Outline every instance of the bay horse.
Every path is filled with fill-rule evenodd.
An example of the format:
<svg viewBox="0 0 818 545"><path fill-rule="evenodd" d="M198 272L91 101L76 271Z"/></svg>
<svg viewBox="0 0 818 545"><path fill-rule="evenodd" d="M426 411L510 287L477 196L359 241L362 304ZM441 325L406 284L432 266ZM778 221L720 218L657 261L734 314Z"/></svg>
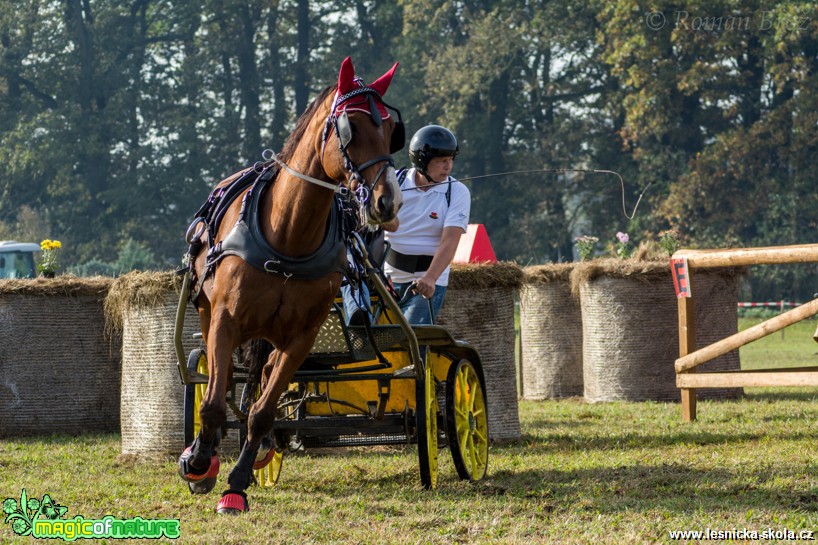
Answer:
<svg viewBox="0 0 818 545"><path fill-rule="evenodd" d="M197 286L191 298L197 306L208 362L208 384L199 410L201 429L191 446L185 449L178 462L180 475L188 482L214 481L220 467L215 449L227 414L226 393L232 379L232 354L237 347L250 340L264 339L276 347L261 369L260 394L248 413L246 440L217 507L219 513L239 514L250 509L245 491L253 480L253 469L263 438L271 432L279 398L308 354L339 290L346 261L346 252L338 224L338 190L356 203L363 223L375 225L394 220L402 200L391 155L404 146L405 134L399 111L385 103L382 98L390 84L398 63L368 86L356 76L349 56L341 65L337 84L324 90L299 118L279 157L268 152L267 161L220 181L188 230L190 270Z"/></svg>

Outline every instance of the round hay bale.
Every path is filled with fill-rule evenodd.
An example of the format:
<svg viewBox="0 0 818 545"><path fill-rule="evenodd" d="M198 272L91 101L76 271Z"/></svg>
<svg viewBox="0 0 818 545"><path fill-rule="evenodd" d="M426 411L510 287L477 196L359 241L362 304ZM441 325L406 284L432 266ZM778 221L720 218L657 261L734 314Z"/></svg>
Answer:
<svg viewBox="0 0 818 545"><path fill-rule="evenodd" d="M474 265L453 265L443 306L438 317L438 323L447 327L456 339L468 342L477 349L481 357L486 386L490 440L500 442L519 440L521 435L518 411L515 360L514 302L516 291L522 283L522 270L514 263L498 263Z"/></svg>
<svg viewBox="0 0 818 545"><path fill-rule="evenodd" d="M583 328L584 395L587 402L614 401L679 401L680 393L675 384L674 362L678 356L678 339L677 304L668 261L639 262L616 260L600 260L581 264L572 273L572 288L580 294ZM697 348L737 332L737 304L739 271L732 269L696 271L691 283L696 303L697 337ZM704 365L701 371L734 370L741 368L737 350ZM735 389L700 389L697 393L701 399L735 397L743 391Z"/></svg>
<svg viewBox="0 0 818 545"><path fill-rule="evenodd" d="M0 436L11 436L61 433L74 434L118 431L120 419L120 339L117 334L105 336L104 298L113 279L107 278L81 278L60 276L53 279L38 278L0 281L0 410Z"/></svg>
<svg viewBox="0 0 818 545"><path fill-rule="evenodd" d="M110 329L122 329L121 449L123 454L150 456L178 455L184 447L184 387L180 378L173 338L181 282L181 278L172 272L132 272L115 280L104 304ZM193 349L202 347L201 340L194 338L194 334L201 332L198 314L194 305L188 304L182 336L184 353L188 355ZM220 452L238 454L238 430L230 429L227 436L222 438ZM228 420L236 420L229 412Z"/></svg>
<svg viewBox="0 0 818 545"><path fill-rule="evenodd" d="M146 455L179 454L184 447L184 387L181 383L173 341L179 284L173 272L147 273L135 272L122 276L116 280L106 301L106 311L111 324L122 329L121 447L123 454ZM183 341L186 355L200 344L193 337L194 333L200 332L198 316L193 305L189 305L184 326Z"/></svg>
<svg viewBox="0 0 818 545"><path fill-rule="evenodd" d="M582 336L582 319L579 300L571 294L570 274L574 266L573 262L524 268L524 284L520 292L521 369L523 398L534 400L554 399L583 395Z"/></svg>

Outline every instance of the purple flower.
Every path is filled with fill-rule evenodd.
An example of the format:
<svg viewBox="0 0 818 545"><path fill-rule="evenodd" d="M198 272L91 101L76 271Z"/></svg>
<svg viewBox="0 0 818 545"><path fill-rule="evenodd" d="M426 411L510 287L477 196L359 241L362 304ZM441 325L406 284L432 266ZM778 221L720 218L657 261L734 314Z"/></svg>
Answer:
<svg viewBox="0 0 818 545"><path fill-rule="evenodd" d="M617 232L616 236L620 243L623 244L627 244L629 241L629 237L627 233L619 232Z"/></svg>

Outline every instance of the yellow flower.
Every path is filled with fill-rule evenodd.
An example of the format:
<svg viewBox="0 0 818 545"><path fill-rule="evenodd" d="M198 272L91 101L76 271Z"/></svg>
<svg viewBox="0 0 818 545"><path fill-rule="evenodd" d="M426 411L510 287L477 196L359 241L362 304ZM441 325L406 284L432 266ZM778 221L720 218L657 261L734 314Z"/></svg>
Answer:
<svg viewBox="0 0 818 545"><path fill-rule="evenodd" d="M58 268L59 269L57 250L61 248L61 242L58 240L45 239L40 244L42 251L40 262L37 266L37 270L45 275L54 277L53 276Z"/></svg>

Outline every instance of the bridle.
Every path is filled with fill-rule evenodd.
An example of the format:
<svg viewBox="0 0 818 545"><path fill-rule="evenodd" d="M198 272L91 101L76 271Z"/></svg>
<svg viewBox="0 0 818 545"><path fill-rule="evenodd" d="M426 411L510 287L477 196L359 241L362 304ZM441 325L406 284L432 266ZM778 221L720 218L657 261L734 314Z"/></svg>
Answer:
<svg viewBox="0 0 818 545"><path fill-rule="evenodd" d="M330 130L334 129L344 161L344 167L349 173L348 186L355 186L353 191L340 184L333 184L299 172L290 167L273 150L265 149L262 153L262 159L267 162L274 162L289 174L295 177L345 196L353 195L360 211L362 221L371 194L388 168L395 166L391 153L395 153L405 146L405 127L399 110L384 102L379 92L371 87L364 86L359 78L355 78L360 87L334 99L330 112L325 122L321 145L321 156L323 157L330 134ZM375 101L376 98L386 108L393 110L398 116L390 141L390 154L378 156L360 164L353 162L346 149L352 139L352 130L348 115L348 105L343 107L340 114L337 114L338 108L356 96L366 96L369 108L368 112L376 126L381 127L383 119ZM383 163L372 184L371 191L367 186L361 172L379 163ZM357 111L368 111L361 108Z"/></svg>
<svg viewBox="0 0 818 545"><path fill-rule="evenodd" d="M334 129L340 151L344 160L344 166L349 174L348 185L353 186L359 204L363 205L368 202L371 193L375 188L386 171L390 167L394 168L394 162L391 154L396 152L403 148L405 143L405 129L400 111L385 102L379 92L371 87L363 85L361 78L354 78L360 87L342 95L336 96L326 121L322 138L321 153L323 157L331 130ZM348 115L348 106L344 104L359 95L367 99L368 111L374 124L378 127L382 126L383 119L376 103L376 98L384 107L394 111L398 116L390 143L390 154L378 156L357 165L349 156L347 148L352 140L352 129ZM367 186L361 173L367 169L383 162L372 183L371 190ZM358 111L367 111L361 107ZM339 115L338 110L343 106Z"/></svg>

